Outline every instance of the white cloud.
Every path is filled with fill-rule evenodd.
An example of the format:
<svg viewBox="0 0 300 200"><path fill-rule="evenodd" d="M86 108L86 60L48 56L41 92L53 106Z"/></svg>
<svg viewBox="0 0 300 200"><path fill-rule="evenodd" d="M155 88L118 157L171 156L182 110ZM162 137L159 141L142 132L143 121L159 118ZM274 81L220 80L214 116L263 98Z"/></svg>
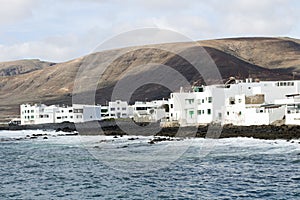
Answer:
<svg viewBox="0 0 300 200"><path fill-rule="evenodd" d="M49 61L53 61L57 62L64 61L74 58L83 53L81 50L85 47L78 44L80 40L77 36L73 35L66 35L62 36L50 37L43 40L37 41L30 41L22 43L19 43L11 45L0 45L0 60L12 60L19 59L23 58L30 59L36 58Z"/></svg>
<svg viewBox="0 0 300 200"><path fill-rule="evenodd" d="M61 0L42 1L32 0L0 0L0 37L2 45L0 47L0 60L8 60L26 58L39 58L54 61L65 61L89 53L100 43L120 33L146 27L157 27L176 31L190 37L194 40L238 36L250 36L257 35L268 36L289 35L292 31L294 35L300 34L300 25L298 25L300 3L295 0L229 0L225 1L219 0L192 0L188 1L162 0L143 1L135 0L124 1L120 0L87 0ZM158 41L159 37L167 42L174 38L165 37L162 33L152 40Z"/></svg>
<svg viewBox="0 0 300 200"><path fill-rule="evenodd" d="M238 35L265 35L276 36L282 34L288 34L298 20L296 16L298 15L293 8L295 6L292 1L286 0L231 0L225 1L220 4L220 1L214 0L210 2L210 6L214 8L215 13L219 13L219 22L220 28L217 32L225 34Z"/></svg>
<svg viewBox="0 0 300 200"><path fill-rule="evenodd" d="M0 0L0 24L9 24L20 20L24 20L24 19L29 17L32 16L32 11L37 3L39 2L35 0Z"/></svg>

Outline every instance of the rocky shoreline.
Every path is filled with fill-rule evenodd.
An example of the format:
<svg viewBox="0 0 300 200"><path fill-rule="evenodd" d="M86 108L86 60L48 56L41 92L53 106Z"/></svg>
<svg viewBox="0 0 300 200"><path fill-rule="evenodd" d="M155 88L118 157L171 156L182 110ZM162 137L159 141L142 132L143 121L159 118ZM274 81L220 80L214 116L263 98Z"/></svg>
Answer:
<svg viewBox="0 0 300 200"><path fill-rule="evenodd" d="M130 123L125 121L117 122L122 124L122 129L117 125L115 121L101 121L97 127L91 122L87 123L77 124L71 123L49 124L36 125L14 126L0 126L0 130L53 130L67 132L73 132L78 131L78 134L83 135L95 135L99 134L110 135L138 135L157 136L180 137L188 137L211 138L215 138L246 137L250 137L260 139L284 139L288 140L295 139L300 139L300 126L290 126L285 125L277 126L272 125L254 126L235 126L229 125L221 126L214 124L208 126L190 127L169 127L161 128L158 132L159 126L158 122L154 127L153 130L149 129L145 129L146 131L142 132L138 130ZM139 123L136 125L145 127L148 125L145 123ZM124 131L124 126L125 128L128 131Z"/></svg>

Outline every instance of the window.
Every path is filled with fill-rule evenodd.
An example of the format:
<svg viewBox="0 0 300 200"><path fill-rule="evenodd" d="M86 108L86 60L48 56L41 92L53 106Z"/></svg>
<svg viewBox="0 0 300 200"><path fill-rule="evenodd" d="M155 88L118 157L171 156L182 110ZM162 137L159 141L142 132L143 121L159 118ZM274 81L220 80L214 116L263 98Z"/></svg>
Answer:
<svg viewBox="0 0 300 200"><path fill-rule="evenodd" d="M126 109L126 107L124 107L121 109L125 111Z"/></svg>
<svg viewBox="0 0 300 200"><path fill-rule="evenodd" d="M186 104L190 104L194 103L194 99L186 99Z"/></svg>
<svg viewBox="0 0 300 200"><path fill-rule="evenodd" d="M229 112L227 110L227 115L229 115Z"/></svg>
<svg viewBox="0 0 300 200"><path fill-rule="evenodd" d="M31 116L31 119L35 118L33 117L35 116Z"/></svg>
<svg viewBox="0 0 300 200"><path fill-rule="evenodd" d="M208 103L212 103L212 97L208 97Z"/></svg>
<svg viewBox="0 0 300 200"><path fill-rule="evenodd" d="M173 108L173 104L170 104L170 108Z"/></svg>
<svg viewBox="0 0 300 200"><path fill-rule="evenodd" d="M83 113L83 109L74 109L74 113Z"/></svg>
<svg viewBox="0 0 300 200"><path fill-rule="evenodd" d="M202 103L204 103L204 99L202 99Z"/></svg>
<svg viewBox="0 0 300 200"><path fill-rule="evenodd" d="M115 108L110 108L111 111L115 111Z"/></svg>
<svg viewBox="0 0 300 200"><path fill-rule="evenodd" d="M203 111L199 110L197 111L198 115L201 115L201 112Z"/></svg>
<svg viewBox="0 0 300 200"><path fill-rule="evenodd" d="M34 113L34 110L31 110L31 113Z"/></svg>
<svg viewBox="0 0 300 200"><path fill-rule="evenodd" d="M194 113L194 111L189 111L189 114L191 118L192 118L192 117Z"/></svg>
<svg viewBox="0 0 300 200"><path fill-rule="evenodd" d="M147 107L136 107L136 110L147 110Z"/></svg>
<svg viewBox="0 0 300 200"><path fill-rule="evenodd" d="M242 101L242 99L238 99L238 102L241 103Z"/></svg>
<svg viewBox="0 0 300 200"><path fill-rule="evenodd" d="M120 110L119 106L117 109L118 110Z"/></svg>
<svg viewBox="0 0 300 200"><path fill-rule="evenodd" d="M207 109L207 114L210 115L211 113L211 109Z"/></svg>
<svg viewBox="0 0 300 200"><path fill-rule="evenodd" d="M235 99L234 98L230 98L229 100L229 104L232 105L236 104L235 103Z"/></svg>
<svg viewBox="0 0 300 200"><path fill-rule="evenodd" d="M73 119L73 116L70 116L71 119Z"/></svg>
<svg viewBox="0 0 300 200"><path fill-rule="evenodd" d="M61 117L57 117L57 119L61 119Z"/></svg>
<svg viewBox="0 0 300 200"><path fill-rule="evenodd" d="M72 113L73 111L74 110L69 110L69 113Z"/></svg>

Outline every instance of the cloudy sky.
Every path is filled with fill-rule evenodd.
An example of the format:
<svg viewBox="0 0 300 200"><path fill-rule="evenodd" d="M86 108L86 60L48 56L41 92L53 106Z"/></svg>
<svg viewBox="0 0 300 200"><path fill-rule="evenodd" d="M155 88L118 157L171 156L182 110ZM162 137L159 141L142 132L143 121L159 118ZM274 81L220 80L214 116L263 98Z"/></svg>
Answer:
<svg viewBox="0 0 300 200"><path fill-rule="evenodd" d="M176 31L195 40L200 40L216 38L248 36L283 36L300 38L300 5L299 0L185 0L85 0L0 0L0 61L33 58L56 62L65 61L87 54L104 41L120 33L140 28L154 27Z"/></svg>

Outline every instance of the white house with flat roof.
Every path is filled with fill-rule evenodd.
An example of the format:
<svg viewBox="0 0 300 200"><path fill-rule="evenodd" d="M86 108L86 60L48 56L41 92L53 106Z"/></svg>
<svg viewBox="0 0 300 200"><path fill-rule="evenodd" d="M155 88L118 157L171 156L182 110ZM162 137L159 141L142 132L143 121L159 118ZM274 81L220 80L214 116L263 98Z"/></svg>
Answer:
<svg viewBox="0 0 300 200"><path fill-rule="evenodd" d="M77 104L73 104L73 115L74 121L72 121L76 123L92 121L101 120L101 106L99 105L89 105Z"/></svg>
<svg viewBox="0 0 300 200"><path fill-rule="evenodd" d="M75 123L91 121L96 120L101 120L101 106L91 105L87 105L75 104L71 107L72 106L58 106L54 105L48 106L44 104L33 104L35 105L27 104L21 104L20 107L20 111L21 125L36 124L58 123L67 122L75 122Z"/></svg>
<svg viewBox="0 0 300 200"><path fill-rule="evenodd" d="M281 105L264 105L264 95L245 96L244 94L241 95L236 95L233 97L227 98L225 104L225 109L224 118L222 122L224 124L231 124L239 126L262 125L268 125L273 123L284 118L285 112L285 106Z"/></svg>
<svg viewBox="0 0 300 200"><path fill-rule="evenodd" d="M61 106L63 107L57 106L54 113L54 123L70 122L74 122L74 120L73 107L67 106Z"/></svg>
<svg viewBox="0 0 300 200"><path fill-rule="evenodd" d="M300 125L300 95L299 93L297 94L293 94L287 95L285 99L283 99L275 100L275 104L280 105L285 105L285 124L288 125Z"/></svg>
<svg viewBox="0 0 300 200"><path fill-rule="evenodd" d="M21 125L32 124L38 124L51 123L55 123L55 118L54 118L56 110L59 109L55 106L49 106L49 107L43 104L33 104L35 105L27 104L23 104L21 105L20 106L20 111Z"/></svg>
<svg viewBox="0 0 300 200"><path fill-rule="evenodd" d="M149 102L145 102L139 101L135 102L135 104L131 105L133 117L134 121L141 122L156 122L161 120L165 118L166 116L166 110L164 106L164 105L168 105L168 100L163 100L165 99L161 100L157 100Z"/></svg>
<svg viewBox="0 0 300 200"><path fill-rule="evenodd" d="M113 101L109 102L108 108L109 118L127 118L129 117L129 113L128 104L126 101L116 100L117 101Z"/></svg>
<svg viewBox="0 0 300 200"><path fill-rule="evenodd" d="M227 84L221 85L215 85L195 87L190 91L185 92L181 90L180 92L171 93L169 101L170 112L169 117L171 122L178 122L180 125L185 126L203 124L207 124L213 122L222 122L224 119L226 99L231 98L235 98L236 95L246 95L244 96L264 95L264 100L263 104L274 104L275 100L284 98L290 94L300 94L300 81L257 81L259 80L254 81L251 79L246 79L246 81L232 79ZM272 109L268 110L271 112Z"/></svg>

